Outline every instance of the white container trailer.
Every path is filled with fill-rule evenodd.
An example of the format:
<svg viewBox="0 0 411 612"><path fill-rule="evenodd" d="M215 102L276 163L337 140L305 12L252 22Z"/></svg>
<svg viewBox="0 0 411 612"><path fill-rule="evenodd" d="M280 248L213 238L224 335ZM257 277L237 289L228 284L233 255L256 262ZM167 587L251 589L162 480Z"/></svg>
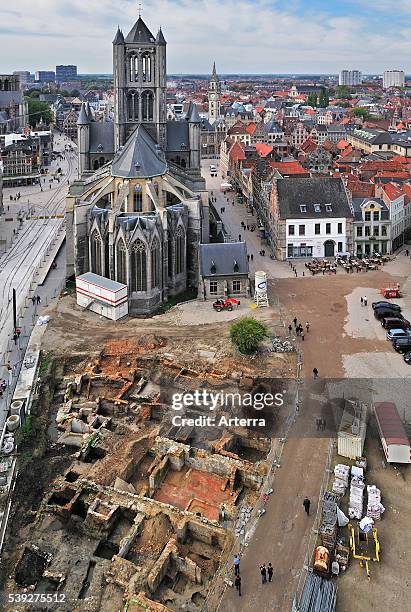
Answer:
<svg viewBox="0 0 411 612"><path fill-rule="evenodd" d="M76 277L76 282L77 304L82 307L112 320L118 320L128 314L128 290L127 285L118 282L90 272L84 274Z"/></svg>
<svg viewBox="0 0 411 612"><path fill-rule="evenodd" d="M374 403L374 412L384 452L387 462L392 463L411 463L411 454L410 443L406 433L405 428L394 403L388 402Z"/></svg>
<svg viewBox="0 0 411 612"><path fill-rule="evenodd" d="M338 455L349 458L354 460L362 456L366 434L367 426L367 406L359 401L346 401L337 436L337 443Z"/></svg>

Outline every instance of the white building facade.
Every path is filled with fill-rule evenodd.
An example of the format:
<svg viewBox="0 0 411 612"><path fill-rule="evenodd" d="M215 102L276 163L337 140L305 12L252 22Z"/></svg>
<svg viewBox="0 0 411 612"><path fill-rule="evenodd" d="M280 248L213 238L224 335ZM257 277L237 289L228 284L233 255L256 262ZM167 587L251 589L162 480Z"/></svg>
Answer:
<svg viewBox="0 0 411 612"><path fill-rule="evenodd" d="M350 242L350 230L348 229L347 218L342 217L340 218L312 218L308 219L304 218L295 218L286 220L286 242L287 258L308 258L312 257L317 258L331 257L336 255L345 253L349 250Z"/></svg>
<svg viewBox="0 0 411 612"><path fill-rule="evenodd" d="M339 77L339 86L354 86L362 84L362 75L361 71L357 70L341 70Z"/></svg>
<svg viewBox="0 0 411 612"><path fill-rule="evenodd" d="M405 72L402 70L388 70L383 72L383 88L387 89L393 87L404 87L405 83Z"/></svg>

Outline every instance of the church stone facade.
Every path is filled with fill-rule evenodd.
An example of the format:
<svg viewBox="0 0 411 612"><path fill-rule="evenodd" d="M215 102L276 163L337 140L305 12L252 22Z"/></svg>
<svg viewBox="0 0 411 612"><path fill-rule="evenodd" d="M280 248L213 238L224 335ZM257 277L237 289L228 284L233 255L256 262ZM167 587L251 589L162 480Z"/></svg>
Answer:
<svg viewBox="0 0 411 612"><path fill-rule="evenodd" d="M71 184L67 202L67 216L68 274L80 275L89 271L128 285L130 313L147 314L154 311L171 296L199 286L199 244L209 242L209 220L208 199L204 180L201 176L200 159L201 121L195 105L191 104L186 118L176 121L167 121L166 106L166 43L161 28L155 38L140 17L126 37L118 28L113 44L115 103L115 122L95 122L87 104L83 105L78 120L79 178Z"/></svg>

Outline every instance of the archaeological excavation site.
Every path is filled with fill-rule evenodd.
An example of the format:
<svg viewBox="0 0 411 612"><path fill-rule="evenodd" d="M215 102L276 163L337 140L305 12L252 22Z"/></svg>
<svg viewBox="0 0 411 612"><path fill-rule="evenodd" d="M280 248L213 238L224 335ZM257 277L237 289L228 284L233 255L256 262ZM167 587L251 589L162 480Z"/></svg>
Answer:
<svg viewBox="0 0 411 612"><path fill-rule="evenodd" d="M255 361L243 358L214 360L191 353L189 346L177 354L171 342L155 336L146 344L129 339L107 341L100 350L50 358L38 384L33 417L44 428L42 449L34 447L28 466L22 468L16 491L18 502L11 518L10 534L6 542L2 576L6 592L64 594L51 608L67 612L74 610L111 612L115 610L192 611L216 609L234 555L246 532L261 513L261 498L269 485L276 444L286 426L290 406L263 408L260 412L266 427L233 427L176 425L170 399L173 393L186 394L197 389L230 393L276 393L288 384L291 393L295 354L267 354ZM218 415L248 417L251 409L228 405L218 407ZM203 410L194 406L185 409L184 417L196 419ZM35 604L14 604L10 610L37 610Z"/></svg>

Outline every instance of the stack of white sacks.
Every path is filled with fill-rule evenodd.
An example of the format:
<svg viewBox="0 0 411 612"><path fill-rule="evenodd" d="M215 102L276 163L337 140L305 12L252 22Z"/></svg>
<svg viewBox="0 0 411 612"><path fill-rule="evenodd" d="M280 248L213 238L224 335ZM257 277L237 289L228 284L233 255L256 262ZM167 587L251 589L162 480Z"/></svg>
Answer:
<svg viewBox="0 0 411 612"><path fill-rule="evenodd" d="M348 485L350 467L344 464L337 464L334 469L335 479L332 487L332 491L343 496L345 492Z"/></svg>
<svg viewBox="0 0 411 612"><path fill-rule="evenodd" d="M364 479L362 475L358 473L354 474L356 475L352 475L350 489L350 497L349 501L348 514L351 519L355 518L359 520L362 516L363 506L363 497L365 486ZM359 469L363 470L360 468L356 468Z"/></svg>
<svg viewBox="0 0 411 612"><path fill-rule="evenodd" d="M377 520L381 520L381 515L385 510L384 506L381 503L381 491L374 485L368 485L367 488L368 497L367 510L367 517Z"/></svg>

